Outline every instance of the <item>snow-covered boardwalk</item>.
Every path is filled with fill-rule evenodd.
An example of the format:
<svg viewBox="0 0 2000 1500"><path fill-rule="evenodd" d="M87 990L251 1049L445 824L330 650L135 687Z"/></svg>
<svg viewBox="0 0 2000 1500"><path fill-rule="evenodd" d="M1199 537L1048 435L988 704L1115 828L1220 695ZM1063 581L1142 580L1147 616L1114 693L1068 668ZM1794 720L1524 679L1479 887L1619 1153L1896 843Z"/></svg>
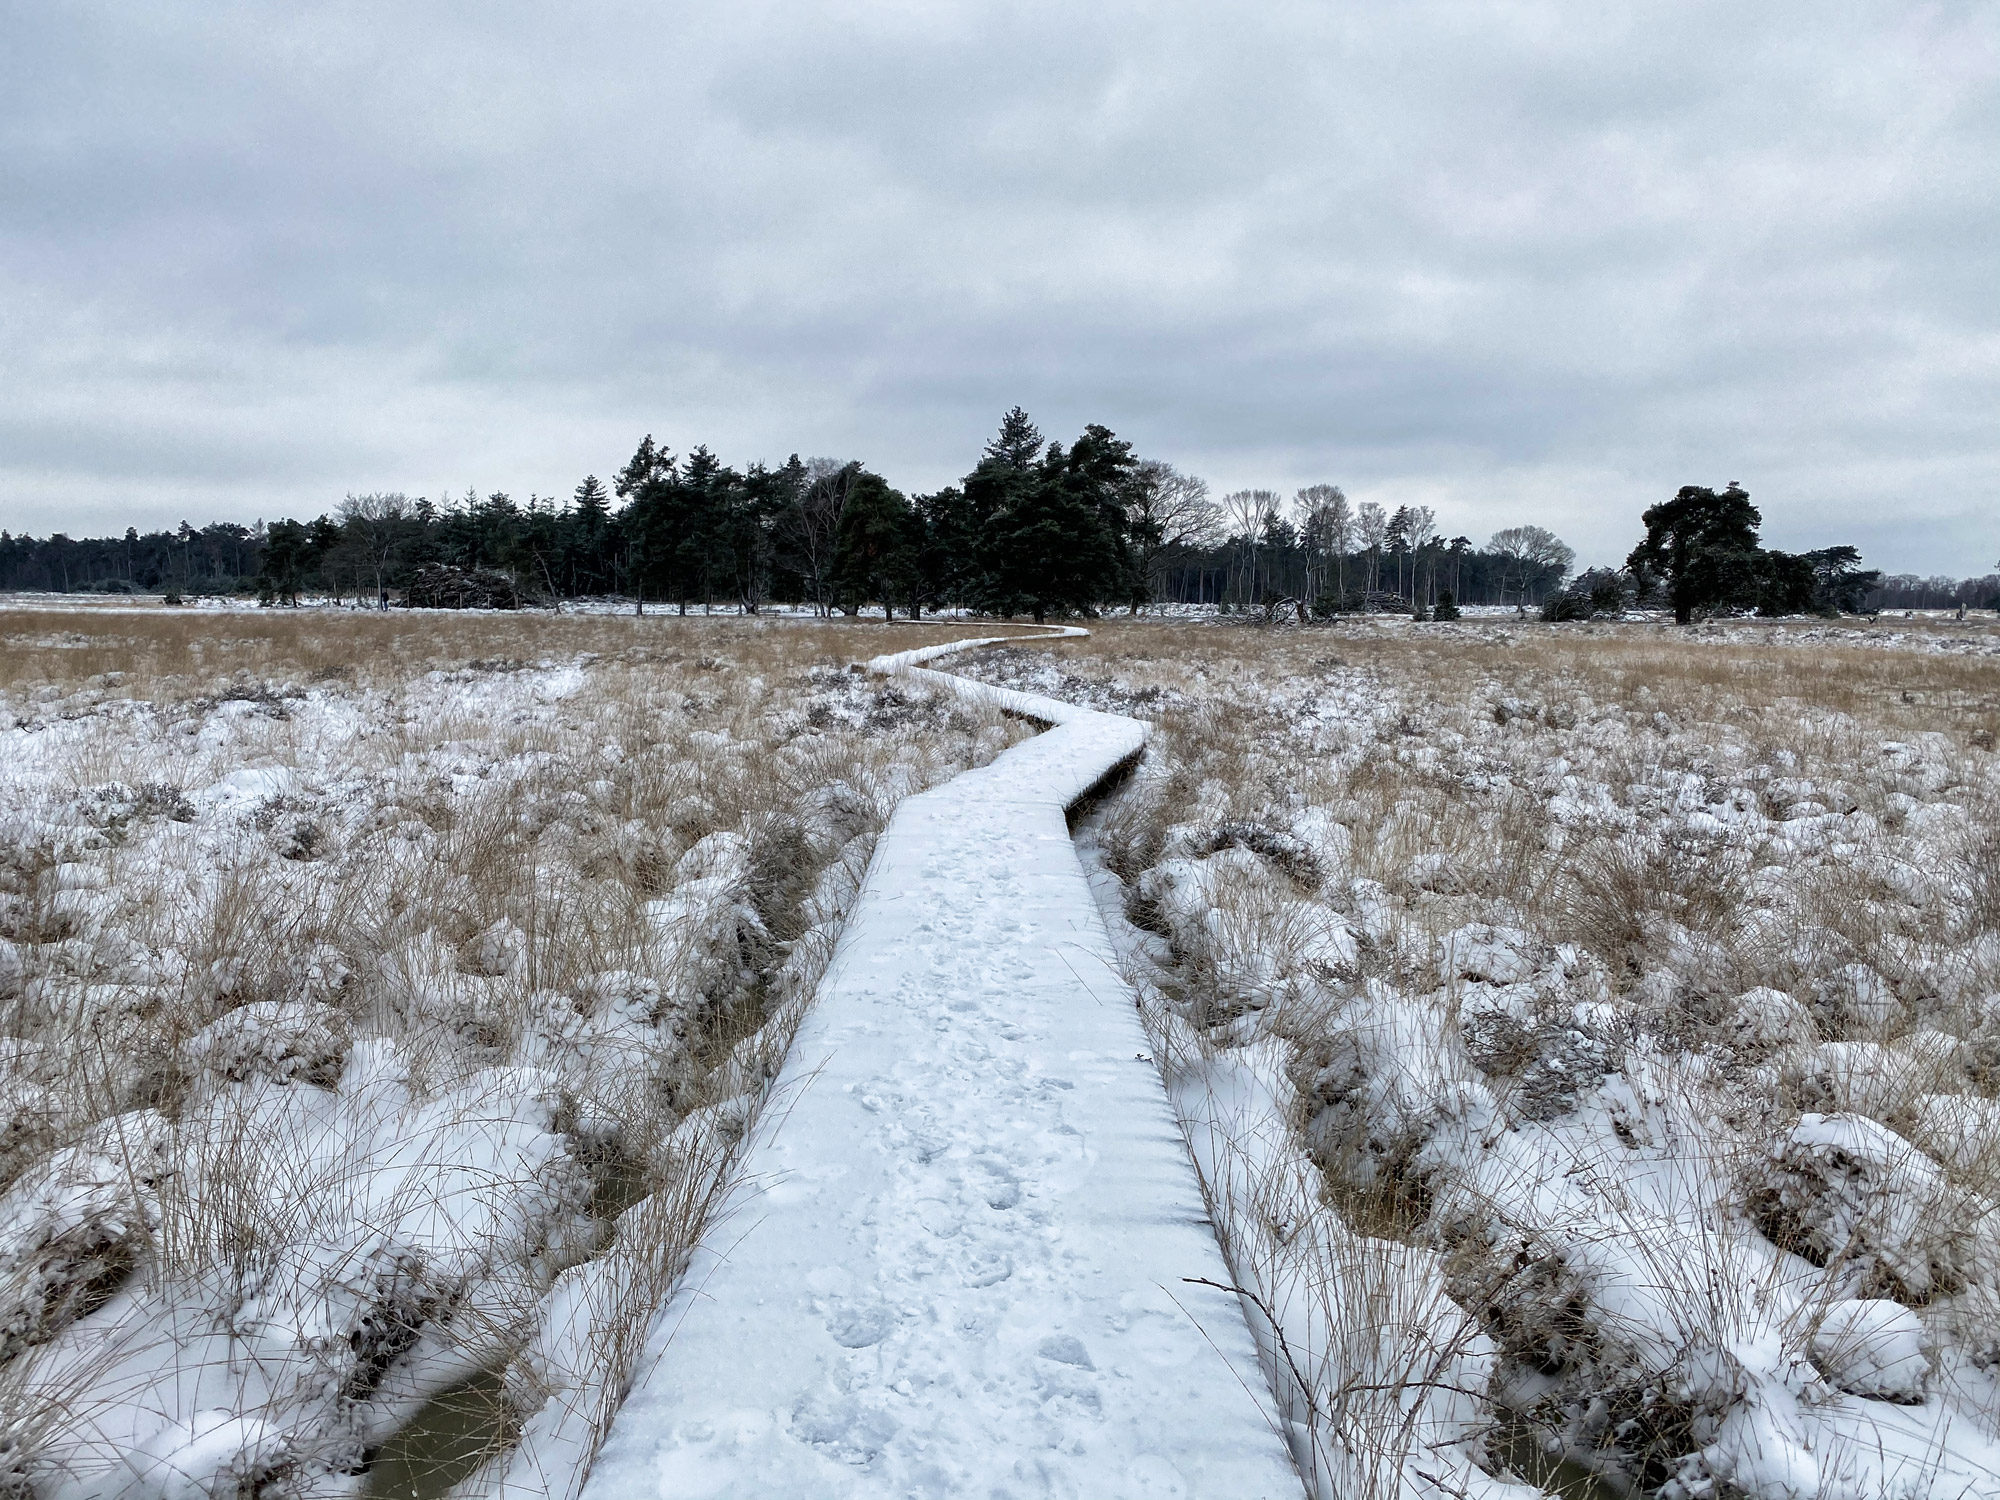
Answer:
<svg viewBox="0 0 2000 1500"><path fill-rule="evenodd" d="M637 1381L585 1489L585 1500L700 1500L704 1497L1196 1497L1291 1500L1302 1488L1269 1415L1255 1348L1234 1297L1190 1279L1228 1282L1187 1154L1066 828L1064 809L1144 745L1145 724L947 677L939 680L1056 726L980 769L902 804L882 836L837 958L745 1159L744 1185L657 1324ZM935 650L877 660L874 670L912 671Z"/></svg>

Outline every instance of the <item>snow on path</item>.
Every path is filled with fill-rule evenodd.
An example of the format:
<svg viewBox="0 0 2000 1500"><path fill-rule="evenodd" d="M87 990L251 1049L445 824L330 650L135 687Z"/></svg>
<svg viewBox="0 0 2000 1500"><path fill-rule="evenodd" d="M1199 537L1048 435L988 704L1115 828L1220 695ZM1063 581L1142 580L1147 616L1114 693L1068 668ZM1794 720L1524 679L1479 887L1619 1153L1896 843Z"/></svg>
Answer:
<svg viewBox="0 0 2000 1500"><path fill-rule="evenodd" d="M637 1378L584 1490L584 1500L937 1496L1291 1500L1302 1486L1270 1417L1256 1350L1235 1297L1187 1279L1228 1282L1186 1150L1066 826L1064 809L1145 745L1147 724L921 670L934 648L871 661L871 671L913 672L1058 727L935 790L902 802L880 840L840 949L745 1158L744 1180L656 1325Z"/></svg>

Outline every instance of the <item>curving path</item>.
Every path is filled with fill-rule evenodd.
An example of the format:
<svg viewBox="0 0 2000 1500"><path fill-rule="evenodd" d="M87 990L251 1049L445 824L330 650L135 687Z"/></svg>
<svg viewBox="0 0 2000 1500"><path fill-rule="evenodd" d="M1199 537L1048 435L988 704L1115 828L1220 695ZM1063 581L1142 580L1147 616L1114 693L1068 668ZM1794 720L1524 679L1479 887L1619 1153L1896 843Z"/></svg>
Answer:
<svg viewBox="0 0 2000 1500"><path fill-rule="evenodd" d="M1054 726L993 762L901 804L881 838L836 958L744 1159L744 1181L656 1325L636 1381L583 1492L586 1500L822 1499L935 1496L1294 1500L1301 1484L1270 1418L1255 1348L1235 1298L1184 1278L1228 1282L1187 1153L1066 828L1065 809L1144 747L1148 725L923 669L920 663L978 641L875 659L870 671L914 673Z"/></svg>

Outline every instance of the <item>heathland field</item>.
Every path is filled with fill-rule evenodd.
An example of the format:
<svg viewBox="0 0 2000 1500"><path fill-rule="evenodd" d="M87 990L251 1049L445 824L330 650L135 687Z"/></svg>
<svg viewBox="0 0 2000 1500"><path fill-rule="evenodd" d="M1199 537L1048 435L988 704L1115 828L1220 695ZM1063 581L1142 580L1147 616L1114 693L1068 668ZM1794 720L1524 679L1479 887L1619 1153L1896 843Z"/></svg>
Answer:
<svg viewBox="0 0 2000 1500"><path fill-rule="evenodd" d="M1122 627L1050 653L1010 649L968 663L968 673L1159 720L1142 772L1087 825L1106 888L1239 1279L1262 1298L1329 1494L1419 1493L1438 1443L1467 1442L1533 1478L1682 1495L1851 1496L2000 1494L2000 633L1987 626L1352 626L1319 632Z"/></svg>
<svg viewBox="0 0 2000 1500"><path fill-rule="evenodd" d="M1110 620L1088 640L1025 643L938 663L966 675L1157 722L1145 759L1073 820L1264 1363L1261 1379L1310 1493L1333 1496L1655 1492L1671 1496L1990 1496L2000 1485L2000 637L1983 625L1242 625ZM807 1010L882 827L899 799L990 761L1037 726L915 681L851 674L854 660L1001 627L725 618L175 611L0 610L0 1494L27 1497L464 1493L567 1488L589 1460Z"/></svg>
<svg viewBox="0 0 2000 1500"><path fill-rule="evenodd" d="M0 612L0 1492L54 1496L207 1493L223 1474L245 1494L407 1490L424 1438L397 1440L407 1426L472 1429L434 1493L502 1443L498 1464L570 1466L588 1451L652 1312L701 1228L722 1167L817 980L879 829L897 799L991 758L1028 727L844 669L883 644L885 629L732 620L167 612ZM423 1410L439 1392L486 1415ZM899 626L898 646L950 637Z"/></svg>

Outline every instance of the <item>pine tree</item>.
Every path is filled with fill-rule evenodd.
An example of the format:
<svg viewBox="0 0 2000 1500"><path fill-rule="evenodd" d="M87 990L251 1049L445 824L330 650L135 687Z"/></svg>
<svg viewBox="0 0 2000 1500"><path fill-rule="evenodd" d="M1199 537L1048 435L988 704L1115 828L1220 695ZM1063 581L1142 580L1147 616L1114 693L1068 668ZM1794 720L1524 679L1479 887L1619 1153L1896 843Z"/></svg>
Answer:
<svg viewBox="0 0 2000 1500"><path fill-rule="evenodd" d="M297 606L299 589L311 552L310 534L307 527L293 520L279 520L271 524L266 534L261 569L257 582L260 605Z"/></svg>
<svg viewBox="0 0 2000 1500"><path fill-rule="evenodd" d="M1092 426L1069 453L1052 442L1034 470L1009 472L990 444L988 458L965 484L969 496L980 486L1000 501L984 522L982 542L993 598L1004 613L1028 609L1039 624L1051 611L1093 613L1103 601L1129 593L1129 550L1124 543L1125 489L1137 468L1129 447L1102 427Z"/></svg>
<svg viewBox="0 0 2000 1500"><path fill-rule="evenodd" d="M1720 493L1704 487L1684 486L1672 500L1647 509L1642 517L1647 537L1628 555L1627 566L1643 588L1651 577L1663 580L1678 624L1690 624L1695 612L1748 606L1755 602L1762 580L1758 527L1762 518L1745 491L1733 483Z"/></svg>
<svg viewBox="0 0 2000 1500"><path fill-rule="evenodd" d="M840 608L852 614L872 599L881 601L890 619L900 605L915 619L920 578L919 553L922 537L921 524L907 498L873 473L859 469L850 483L836 538L832 575L833 594Z"/></svg>
<svg viewBox="0 0 2000 1500"><path fill-rule="evenodd" d="M613 529L610 513L610 495L593 473L573 490L573 507L563 519L561 553L565 587L573 594L600 592L610 576Z"/></svg>
<svg viewBox="0 0 2000 1500"><path fill-rule="evenodd" d="M649 483L671 477L675 470L676 462L670 452L663 447L656 448L651 434L647 434L632 458L614 479L614 489L621 500L631 500Z"/></svg>
<svg viewBox="0 0 2000 1500"><path fill-rule="evenodd" d="M981 596L979 557L980 527L964 491L957 487L948 487L935 494L917 497L913 505L921 524L923 538L919 556L919 569L924 597L930 604L956 608L974 604Z"/></svg>
<svg viewBox="0 0 2000 1500"><path fill-rule="evenodd" d="M1015 406L1004 415L998 435L984 448L984 458L1023 473L1033 468L1042 454L1044 437L1022 408Z"/></svg>
<svg viewBox="0 0 2000 1500"><path fill-rule="evenodd" d="M610 497L602 484L594 474L589 474L573 491L574 510L579 523L592 530L600 527L608 520L610 509Z"/></svg>
<svg viewBox="0 0 2000 1500"><path fill-rule="evenodd" d="M642 608L646 595L674 600L684 615L701 577L701 528L699 522L699 492L688 484L675 461L662 450L655 450L650 434L616 481L616 489L628 502L619 519L628 550L630 580Z"/></svg>
<svg viewBox="0 0 2000 1500"><path fill-rule="evenodd" d="M702 445L691 451L682 465L680 487L687 512L688 532L683 551L686 586L708 606L719 590L734 580L737 533L744 501L743 478ZM682 614L691 594L681 595Z"/></svg>

